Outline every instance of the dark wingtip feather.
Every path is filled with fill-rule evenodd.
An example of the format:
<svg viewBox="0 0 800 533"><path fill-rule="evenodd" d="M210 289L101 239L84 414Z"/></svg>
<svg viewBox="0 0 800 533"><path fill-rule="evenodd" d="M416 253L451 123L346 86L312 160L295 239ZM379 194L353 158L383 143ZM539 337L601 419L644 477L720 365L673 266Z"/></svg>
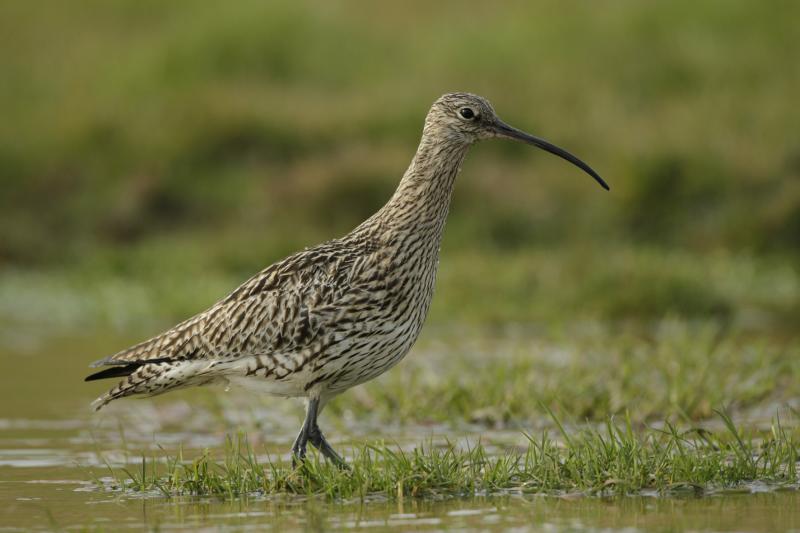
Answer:
<svg viewBox="0 0 800 533"><path fill-rule="evenodd" d="M92 363L90 367L106 365L114 365L112 367L90 375L85 378L85 382L103 379L128 376L141 366L148 364L155 364L170 361L170 358L157 358L153 359L136 361L116 361L104 359Z"/></svg>
<svg viewBox="0 0 800 533"><path fill-rule="evenodd" d="M84 381L91 381L103 379L127 376L131 374L142 365L139 363L135 363L131 364L128 364L124 366L115 366L87 376Z"/></svg>

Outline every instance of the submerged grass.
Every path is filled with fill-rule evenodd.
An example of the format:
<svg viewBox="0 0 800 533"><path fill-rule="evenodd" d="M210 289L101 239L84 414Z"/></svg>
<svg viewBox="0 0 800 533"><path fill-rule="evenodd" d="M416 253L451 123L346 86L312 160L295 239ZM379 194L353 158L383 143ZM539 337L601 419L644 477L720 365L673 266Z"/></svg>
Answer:
<svg viewBox="0 0 800 533"><path fill-rule="evenodd" d="M249 495L320 495L333 499L429 497L505 492L540 493L580 493L590 495L621 495L650 490L665 494L687 490L699 493L760 482L795 488L798 481L798 450L800 446L797 428L789 429L776 416L769 431L749 434L738 428L727 413L719 411L724 428L720 433L697 429L683 430L668 422L662 427L636 431L629 419L621 424L610 419L601 427L568 432L553 415L563 439L557 440L547 434L527 435L527 447L492 454L480 443L468 447L425 445L407 451L387 444L370 444L357 447L349 457L350 470L342 470L322 461L315 454L296 470L287 462L258 457L243 434L228 439L223 460L218 463L208 451L188 462L181 453L142 460L139 470L110 468L113 478L102 483L104 488L166 497L188 495L232 498Z"/></svg>

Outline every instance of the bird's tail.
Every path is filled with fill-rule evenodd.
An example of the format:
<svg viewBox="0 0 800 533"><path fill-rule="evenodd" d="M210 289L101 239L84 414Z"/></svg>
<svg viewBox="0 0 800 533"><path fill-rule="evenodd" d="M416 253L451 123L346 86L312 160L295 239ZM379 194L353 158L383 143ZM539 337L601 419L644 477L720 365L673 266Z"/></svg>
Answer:
<svg viewBox="0 0 800 533"><path fill-rule="evenodd" d="M117 385L92 402L91 406L96 412L115 399L137 394L142 394L150 396L161 394L170 390L187 386L205 385L217 381L223 377L214 371L214 364L206 361L166 360L162 359L133 362L122 365L116 365L86 377L84 381L91 381L109 378L124 377Z"/></svg>
<svg viewBox="0 0 800 533"><path fill-rule="evenodd" d="M85 382L111 378L122 377L124 378L114 387L93 401L91 406L94 411L98 411L107 404L115 399L123 397L137 392L137 388L149 378L141 375L140 370L149 364L145 362L124 364L111 367L90 375L85 378Z"/></svg>

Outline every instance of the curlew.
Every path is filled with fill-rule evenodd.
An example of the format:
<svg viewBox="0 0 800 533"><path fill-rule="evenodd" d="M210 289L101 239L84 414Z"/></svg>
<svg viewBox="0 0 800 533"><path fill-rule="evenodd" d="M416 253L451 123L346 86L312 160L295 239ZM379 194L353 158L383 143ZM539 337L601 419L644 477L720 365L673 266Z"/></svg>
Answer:
<svg viewBox="0 0 800 533"><path fill-rule="evenodd" d="M262 270L216 304L157 336L91 364L110 367L86 377L86 381L122 377L119 383L92 403L96 411L115 399L137 394L153 395L184 387L217 383L243 385L272 395L306 398L306 416L292 448L294 460L303 459L309 442L334 463L344 466L344 461L326 441L316 419L329 400L348 389L379 376L399 362L416 341L432 299L441 240L455 180L469 147L480 140L498 137L509 138L539 147L578 166L608 190L608 185L588 165L565 150L503 123L485 98L465 93L448 93L437 100L427 114L419 147L393 195L381 209L345 236L296 253Z"/></svg>

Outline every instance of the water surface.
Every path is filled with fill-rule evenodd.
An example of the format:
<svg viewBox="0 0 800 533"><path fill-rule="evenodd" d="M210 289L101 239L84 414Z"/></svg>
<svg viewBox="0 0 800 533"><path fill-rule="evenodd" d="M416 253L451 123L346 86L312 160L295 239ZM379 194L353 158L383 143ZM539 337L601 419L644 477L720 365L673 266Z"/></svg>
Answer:
<svg viewBox="0 0 800 533"><path fill-rule="evenodd" d="M221 449L226 435L238 429L246 430L259 453L285 458L302 414L298 404L277 400L265 400L217 391L187 391L152 399L122 402L95 416L88 409L88 403L106 384L84 384L85 363L131 340L94 335L90 338L55 338L37 346L4 347L0 355L1 376L0 400L0 531L54 530L185 529L241 530L344 529L396 530L630 530L786 531L800 529L800 492L788 490L775 491L759 484L699 497L692 495L665 497L649 494L606 499L575 494L551 495L494 494L421 500L408 497L399 502L376 496L363 501L329 501L321 497L255 496L229 501L212 498L179 497L170 499L127 492L98 491L96 480L108 475L106 463L136 469L143 453L151 453L161 446L174 453L181 445L189 455L204 448ZM490 431L480 427L431 425L410 427L398 425L384 428L339 421L332 430L335 444L346 453L348 443L382 437L406 448L425 440L435 442L476 440L479 436L489 449L524 443L518 430Z"/></svg>

